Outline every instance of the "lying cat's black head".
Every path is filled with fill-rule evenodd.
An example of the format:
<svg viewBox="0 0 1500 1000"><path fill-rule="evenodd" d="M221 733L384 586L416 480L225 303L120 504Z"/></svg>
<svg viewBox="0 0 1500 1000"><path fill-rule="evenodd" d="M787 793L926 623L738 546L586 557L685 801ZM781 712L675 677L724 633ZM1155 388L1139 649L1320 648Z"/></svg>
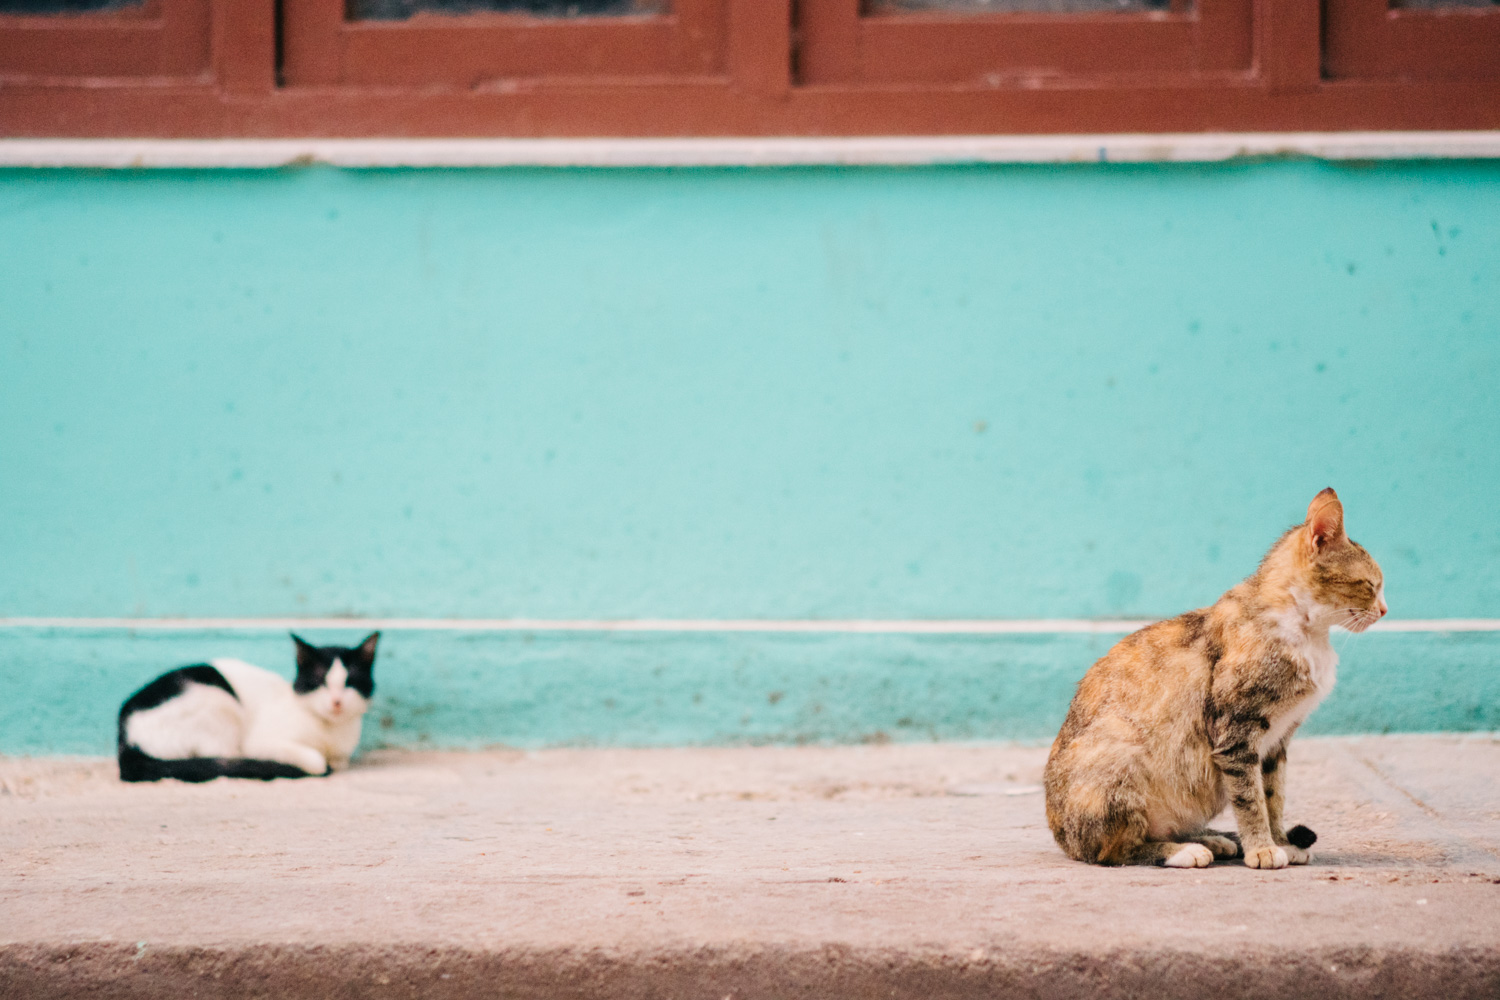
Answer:
<svg viewBox="0 0 1500 1000"><path fill-rule="evenodd" d="M297 674L292 687L322 716L332 719L363 713L374 690L373 665L380 632L373 632L358 646L353 648L336 646L315 647L293 633L297 656Z"/></svg>

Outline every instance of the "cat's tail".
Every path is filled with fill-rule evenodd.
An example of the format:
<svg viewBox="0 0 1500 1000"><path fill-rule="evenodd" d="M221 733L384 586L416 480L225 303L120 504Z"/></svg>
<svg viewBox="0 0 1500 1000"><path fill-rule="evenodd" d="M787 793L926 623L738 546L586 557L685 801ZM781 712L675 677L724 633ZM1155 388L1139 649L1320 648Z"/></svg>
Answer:
<svg viewBox="0 0 1500 1000"><path fill-rule="evenodd" d="M177 759L161 759L150 756L134 746L123 745L119 748L118 759L121 780L128 782L154 781L171 778L187 782L206 782L218 777L228 777L267 780L278 778L302 778L312 776L300 768L283 762L245 758L227 758L201 757Z"/></svg>

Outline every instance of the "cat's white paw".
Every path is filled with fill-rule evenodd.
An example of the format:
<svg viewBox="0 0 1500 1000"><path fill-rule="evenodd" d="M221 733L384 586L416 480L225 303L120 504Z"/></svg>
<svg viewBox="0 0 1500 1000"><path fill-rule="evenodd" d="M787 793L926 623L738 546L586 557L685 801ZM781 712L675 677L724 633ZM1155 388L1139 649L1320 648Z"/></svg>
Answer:
<svg viewBox="0 0 1500 1000"><path fill-rule="evenodd" d="M1275 845L1267 847L1262 847L1253 849L1247 848L1245 852L1244 862L1247 867L1262 869L1278 869L1286 867L1288 863L1288 856L1285 849Z"/></svg>
<svg viewBox="0 0 1500 1000"><path fill-rule="evenodd" d="M1214 836L1210 835L1202 838L1200 842L1211 851L1215 858L1236 858L1240 852L1238 844L1226 837Z"/></svg>
<svg viewBox="0 0 1500 1000"><path fill-rule="evenodd" d="M1213 852L1207 847L1198 843L1181 844L1178 850L1163 861L1165 867L1187 868L1206 867L1212 864L1214 857Z"/></svg>
<svg viewBox="0 0 1500 1000"><path fill-rule="evenodd" d="M302 770L312 776L322 776L328 772L328 763L323 754L314 749L296 744L278 746L263 757L289 764Z"/></svg>
<svg viewBox="0 0 1500 1000"><path fill-rule="evenodd" d="M1287 859L1287 863L1291 865L1304 865L1309 863L1312 857L1311 851L1306 849L1300 848L1290 844L1280 845L1280 849L1285 853Z"/></svg>

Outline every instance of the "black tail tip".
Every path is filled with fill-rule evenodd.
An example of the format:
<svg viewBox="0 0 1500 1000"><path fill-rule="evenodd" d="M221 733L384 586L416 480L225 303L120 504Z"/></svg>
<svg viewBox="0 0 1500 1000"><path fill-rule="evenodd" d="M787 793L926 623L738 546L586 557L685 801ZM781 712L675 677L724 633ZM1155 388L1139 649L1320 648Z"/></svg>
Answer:
<svg viewBox="0 0 1500 1000"><path fill-rule="evenodd" d="M1300 849L1305 850L1311 847L1317 840L1317 834L1306 826L1300 824L1287 831L1287 839L1289 843Z"/></svg>

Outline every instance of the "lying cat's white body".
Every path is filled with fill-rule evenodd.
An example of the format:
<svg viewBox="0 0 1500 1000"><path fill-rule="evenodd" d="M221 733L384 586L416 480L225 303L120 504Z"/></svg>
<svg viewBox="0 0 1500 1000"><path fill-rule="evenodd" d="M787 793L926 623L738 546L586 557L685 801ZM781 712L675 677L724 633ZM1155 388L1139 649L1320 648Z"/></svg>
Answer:
<svg viewBox="0 0 1500 1000"><path fill-rule="evenodd" d="M377 632L356 648L312 647L294 636L298 644L298 674L296 682L242 660L220 659L167 673L135 694L121 709L119 734L121 776L127 782L172 777L195 782L221 776L269 778L322 775L346 766L359 741L363 717L373 690L372 669Z"/></svg>

